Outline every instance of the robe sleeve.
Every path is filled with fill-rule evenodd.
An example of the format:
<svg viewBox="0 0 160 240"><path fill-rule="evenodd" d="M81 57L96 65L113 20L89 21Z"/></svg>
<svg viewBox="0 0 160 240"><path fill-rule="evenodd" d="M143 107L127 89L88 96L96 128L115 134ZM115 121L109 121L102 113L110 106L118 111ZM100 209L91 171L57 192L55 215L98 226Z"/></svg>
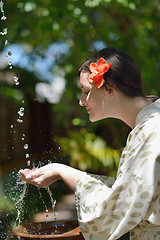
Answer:
<svg viewBox="0 0 160 240"><path fill-rule="evenodd" d="M117 239L135 227L143 220L144 220L153 198L159 177L160 171L160 150L159 146L157 147L156 143L160 143L160 129L156 129L155 124L152 124L153 130L145 124L136 128L134 131L130 133L127 144L122 154L122 155L118 172L117 177L113 185L108 183L109 179L105 180L86 173L82 179L76 184L76 203L78 215L78 220L85 240L107 240L105 239L113 240Z"/></svg>

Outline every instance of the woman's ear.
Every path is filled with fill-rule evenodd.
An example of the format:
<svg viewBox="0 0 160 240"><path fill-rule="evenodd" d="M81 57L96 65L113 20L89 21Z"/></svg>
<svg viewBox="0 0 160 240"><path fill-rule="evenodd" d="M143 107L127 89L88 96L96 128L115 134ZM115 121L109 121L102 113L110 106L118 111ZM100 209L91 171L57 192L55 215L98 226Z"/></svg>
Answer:
<svg viewBox="0 0 160 240"><path fill-rule="evenodd" d="M112 100L115 96L115 89L113 88L109 88L108 91L108 93L111 99L112 97Z"/></svg>
<svg viewBox="0 0 160 240"><path fill-rule="evenodd" d="M108 93L111 98L114 98L116 89L115 88L113 85L107 84L109 85L105 85L105 87Z"/></svg>

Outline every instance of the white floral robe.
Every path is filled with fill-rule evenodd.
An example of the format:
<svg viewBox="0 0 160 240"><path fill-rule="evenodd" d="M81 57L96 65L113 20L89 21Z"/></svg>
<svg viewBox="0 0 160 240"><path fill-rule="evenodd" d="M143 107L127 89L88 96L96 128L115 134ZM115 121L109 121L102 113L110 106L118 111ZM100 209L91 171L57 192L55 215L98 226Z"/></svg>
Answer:
<svg viewBox="0 0 160 240"><path fill-rule="evenodd" d="M76 186L76 203L78 215L78 220L85 240L113 240L117 239L126 233L130 231L130 240L160 240L160 98L158 100L140 111L136 120L136 126L130 133L128 137L126 146L123 151L120 161L117 177L115 181L109 177L100 176L84 173L84 178L79 181Z"/></svg>

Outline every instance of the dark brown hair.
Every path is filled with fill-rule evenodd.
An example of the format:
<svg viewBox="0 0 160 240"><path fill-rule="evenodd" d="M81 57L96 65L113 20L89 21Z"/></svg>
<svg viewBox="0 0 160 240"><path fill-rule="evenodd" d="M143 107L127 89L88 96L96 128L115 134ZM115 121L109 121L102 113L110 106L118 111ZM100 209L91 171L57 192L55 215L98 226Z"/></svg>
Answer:
<svg viewBox="0 0 160 240"><path fill-rule="evenodd" d="M108 72L107 72L103 75L104 81L104 85L107 89L107 86L114 86L120 91L124 94L130 97L141 96L143 96L142 89L142 87L141 74L139 69L131 57L122 51L118 49L114 48L104 48L87 58L82 64L79 69L79 75L83 69L84 70L90 72L89 67L91 62L95 62L96 63L101 57L105 59L107 63L112 63L111 67Z"/></svg>

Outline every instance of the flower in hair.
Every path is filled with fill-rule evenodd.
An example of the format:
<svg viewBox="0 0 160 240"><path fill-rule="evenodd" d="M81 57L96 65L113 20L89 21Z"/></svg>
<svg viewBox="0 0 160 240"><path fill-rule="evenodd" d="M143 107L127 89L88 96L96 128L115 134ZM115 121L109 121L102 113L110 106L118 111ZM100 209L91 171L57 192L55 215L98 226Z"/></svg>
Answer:
<svg viewBox="0 0 160 240"><path fill-rule="evenodd" d="M104 82L103 75L103 74L109 70L112 64L113 63L109 63L107 64L105 59L104 58L100 58L97 63L94 63L94 62L90 64L90 68L91 74L89 76L88 81L91 83L95 83L98 89L99 88L103 85Z"/></svg>

